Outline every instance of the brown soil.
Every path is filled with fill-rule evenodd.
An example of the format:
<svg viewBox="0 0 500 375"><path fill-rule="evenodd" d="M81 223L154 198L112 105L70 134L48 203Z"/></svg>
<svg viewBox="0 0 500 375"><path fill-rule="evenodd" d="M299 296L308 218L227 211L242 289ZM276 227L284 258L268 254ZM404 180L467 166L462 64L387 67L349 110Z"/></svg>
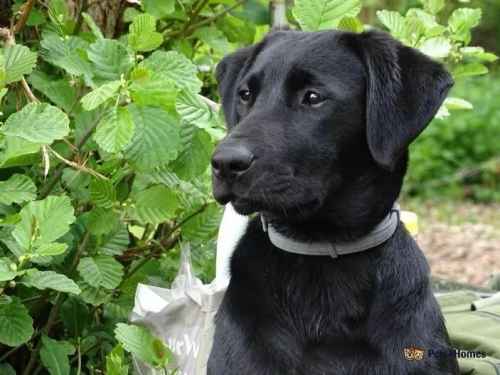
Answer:
<svg viewBox="0 0 500 375"><path fill-rule="evenodd" d="M403 203L402 208L412 210L418 214L420 231L416 239L427 256L434 276L479 286L487 286L494 274L500 274L500 204L490 205L477 205L468 203L444 202L420 202L411 201Z"/></svg>

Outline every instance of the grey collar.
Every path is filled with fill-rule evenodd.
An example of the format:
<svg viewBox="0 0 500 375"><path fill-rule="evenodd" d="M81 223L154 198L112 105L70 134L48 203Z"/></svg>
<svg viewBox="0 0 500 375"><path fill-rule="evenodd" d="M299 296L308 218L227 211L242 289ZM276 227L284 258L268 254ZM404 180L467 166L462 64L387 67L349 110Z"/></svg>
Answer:
<svg viewBox="0 0 500 375"><path fill-rule="evenodd" d="M289 238L280 233L265 219L263 215L260 215L264 232L267 232L269 239L273 245L287 252L303 255L328 256L335 258L339 256L344 255L361 252L377 246L388 240L393 235L396 230L400 220L399 215L400 210L398 204L395 204L388 215L371 231L361 238L348 242L331 243L329 242L311 242L301 241Z"/></svg>

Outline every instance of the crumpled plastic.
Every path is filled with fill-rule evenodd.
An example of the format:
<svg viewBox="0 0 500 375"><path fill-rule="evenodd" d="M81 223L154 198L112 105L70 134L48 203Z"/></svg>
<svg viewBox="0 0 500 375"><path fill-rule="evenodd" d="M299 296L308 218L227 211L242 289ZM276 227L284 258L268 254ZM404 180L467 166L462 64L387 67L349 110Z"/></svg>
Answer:
<svg viewBox="0 0 500 375"><path fill-rule="evenodd" d="M169 370L177 369L176 375L202 375L206 374L207 363L213 341L214 327L214 318L229 283L229 261L235 247L245 230L248 223L248 218L237 214L229 204L225 209L219 230L217 249L216 278L211 284L205 284L193 274L189 245L185 244L181 245L181 259L179 271L170 289L141 284L137 286L134 309L130 317L130 321L150 328L155 335L162 339L174 354L175 362L169 367L165 369L156 369L134 358L134 368L136 374L145 375L167 375Z"/></svg>

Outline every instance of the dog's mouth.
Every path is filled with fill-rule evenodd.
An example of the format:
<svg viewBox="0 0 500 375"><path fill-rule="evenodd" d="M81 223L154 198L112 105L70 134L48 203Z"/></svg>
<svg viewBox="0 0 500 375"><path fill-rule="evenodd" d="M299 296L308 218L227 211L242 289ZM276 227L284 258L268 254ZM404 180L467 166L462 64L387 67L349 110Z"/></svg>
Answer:
<svg viewBox="0 0 500 375"><path fill-rule="evenodd" d="M322 198L318 194L320 189L315 188L310 178L305 179L298 176L290 167L279 170L268 165L268 170L245 175L232 181L220 178L214 175L213 184L214 197L219 203L224 205L230 202L238 213L246 216L256 212L265 212L273 216L292 218L308 218L321 207Z"/></svg>
<svg viewBox="0 0 500 375"><path fill-rule="evenodd" d="M310 199L293 201L293 196L290 196L291 200L287 200L283 199L283 196L270 195L268 196L261 196L257 198L243 198L234 196L230 201L236 211L237 212L242 215L249 215L258 212L265 212L272 216L294 219L305 219L311 217L321 206L321 199L312 196Z"/></svg>

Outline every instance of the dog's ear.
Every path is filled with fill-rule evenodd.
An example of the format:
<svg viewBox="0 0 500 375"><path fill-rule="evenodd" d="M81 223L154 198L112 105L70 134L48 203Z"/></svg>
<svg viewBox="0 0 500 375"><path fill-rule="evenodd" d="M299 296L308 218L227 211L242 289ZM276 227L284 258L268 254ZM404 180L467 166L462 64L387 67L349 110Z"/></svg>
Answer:
<svg viewBox="0 0 500 375"><path fill-rule="evenodd" d="M376 31L371 31L359 34L355 34L357 51L364 63L367 74L366 118L367 124L367 139L370 151L375 161L384 168L392 170L400 159L407 151L409 145L425 128L434 117L444 100L453 83L451 76L441 64L433 60L415 49L405 46L394 39L388 34Z"/></svg>
<svg viewBox="0 0 500 375"><path fill-rule="evenodd" d="M218 83L218 88L222 103L223 110L228 128L233 126L238 122L235 101L237 99L236 86L238 79L240 73L246 63L250 58L252 56L253 46L250 47L242 48L224 57L218 64L216 70L216 79Z"/></svg>

